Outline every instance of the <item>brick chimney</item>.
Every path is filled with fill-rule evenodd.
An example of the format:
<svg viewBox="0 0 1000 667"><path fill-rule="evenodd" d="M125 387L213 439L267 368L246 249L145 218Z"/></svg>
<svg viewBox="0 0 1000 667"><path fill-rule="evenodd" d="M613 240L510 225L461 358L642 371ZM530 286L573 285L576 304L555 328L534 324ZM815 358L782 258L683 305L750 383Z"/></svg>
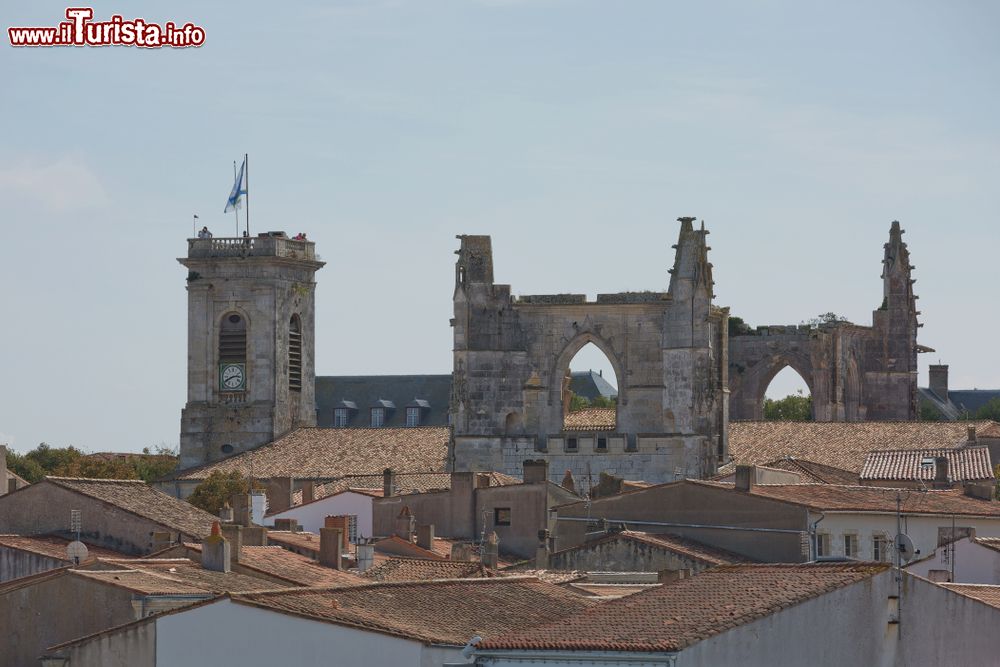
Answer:
<svg viewBox="0 0 1000 667"><path fill-rule="evenodd" d="M315 481L311 480L304 480L301 484L302 502L303 504L311 502L315 499Z"/></svg>
<svg viewBox="0 0 1000 667"><path fill-rule="evenodd" d="M345 551L349 549L349 535L350 517L346 515L329 515L324 518L324 527L329 528L335 528L341 530L342 534L342 549Z"/></svg>
<svg viewBox="0 0 1000 667"><path fill-rule="evenodd" d="M229 542L231 551L231 558L230 563L238 563L240 560L240 555L243 543L242 534L243 527L237 524L229 524L221 525L221 532L224 538Z"/></svg>
<svg viewBox="0 0 1000 667"><path fill-rule="evenodd" d="M548 462L542 458L537 460L525 460L523 464L523 483L527 484L547 482L548 477Z"/></svg>
<svg viewBox="0 0 1000 667"><path fill-rule="evenodd" d="M201 563L203 569L219 572L228 573L231 569L231 548L229 543L221 534L220 522L215 521L212 525L211 534L202 540L202 550Z"/></svg>
<svg viewBox="0 0 1000 667"><path fill-rule="evenodd" d="M948 401L948 365L938 365L929 365L929 389L938 396L942 401Z"/></svg>
<svg viewBox="0 0 1000 667"><path fill-rule="evenodd" d="M419 525L417 528L417 545L422 548L428 550L433 550L435 535L434 524L428 524L426 525Z"/></svg>
<svg viewBox="0 0 1000 667"><path fill-rule="evenodd" d="M6 460L7 449L6 445L0 445L0 495L3 495L9 492L8 477L8 472Z"/></svg>
<svg viewBox="0 0 1000 667"><path fill-rule="evenodd" d="M403 506L400 512L395 519L395 530L394 534L408 541L412 541L415 519L407 506Z"/></svg>
<svg viewBox="0 0 1000 667"><path fill-rule="evenodd" d="M394 495L395 483L395 472L390 468L386 468L383 473L383 497L387 498Z"/></svg>
<svg viewBox="0 0 1000 667"><path fill-rule="evenodd" d="M737 491L750 492L756 481L756 470L755 466L749 465L737 465L735 472L735 488Z"/></svg>
<svg viewBox="0 0 1000 667"><path fill-rule="evenodd" d="M320 544L319 563L324 566L339 570L342 569L342 531L338 528L327 528L325 527L320 529Z"/></svg>
<svg viewBox="0 0 1000 667"><path fill-rule="evenodd" d="M934 458L935 464L935 477L933 483L934 488L949 488L951 484L949 478L949 459L945 456L939 456Z"/></svg>
<svg viewBox="0 0 1000 667"><path fill-rule="evenodd" d="M486 567L493 569L497 569L498 557L499 539L495 531L490 533L483 547L482 563Z"/></svg>

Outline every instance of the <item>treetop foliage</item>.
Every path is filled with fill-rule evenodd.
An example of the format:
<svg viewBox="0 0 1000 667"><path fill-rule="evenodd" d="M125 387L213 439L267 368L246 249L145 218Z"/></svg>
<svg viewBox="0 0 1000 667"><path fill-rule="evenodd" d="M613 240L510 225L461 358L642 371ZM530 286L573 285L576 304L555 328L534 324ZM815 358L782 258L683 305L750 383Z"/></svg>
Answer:
<svg viewBox="0 0 1000 667"><path fill-rule="evenodd" d="M8 450L6 458L8 469L32 484L47 476L82 477L101 479L140 479L149 482L167 475L175 469L178 463L177 451L163 445L144 448L142 454L121 452L89 454L73 446L63 447L53 447L43 442L27 453L21 454Z"/></svg>

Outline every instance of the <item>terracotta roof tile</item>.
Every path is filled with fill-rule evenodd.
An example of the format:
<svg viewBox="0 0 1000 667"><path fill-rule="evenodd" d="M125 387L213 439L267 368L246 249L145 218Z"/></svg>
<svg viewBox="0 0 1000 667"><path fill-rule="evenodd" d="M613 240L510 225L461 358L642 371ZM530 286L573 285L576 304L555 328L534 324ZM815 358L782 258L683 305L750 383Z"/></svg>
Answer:
<svg viewBox="0 0 1000 667"><path fill-rule="evenodd" d="M534 626L583 611L597 603L560 587L528 578L490 578L397 583L375 583L366 586L318 591L303 591L233 596L233 602L257 605L276 611L295 614L330 622L417 640L425 643L462 646L475 634L488 638Z"/></svg>
<svg viewBox="0 0 1000 667"><path fill-rule="evenodd" d="M315 485L313 502L347 491L375 497L383 497L383 475L380 473L364 475L348 475L332 481ZM396 473L394 477L396 494L401 495L451 489L451 472L441 472L422 472ZM481 472L490 476L490 486L505 486L523 483L520 478L497 472ZM300 489L293 494L293 506L302 506L302 493Z"/></svg>
<svg viewBox="0 0 1000 667"><path fill-rule="evenodd" d="M567 586L569 590L577 591L582 594L605 600L617 599L656 588L662 584L609 584L582 582L580 583L571 583Z"/></svg>
<svg viewBox="0 0 1000 667"><path fill-rule="evenodd" d="M212 523L218 518L186 502L175 498L157 490L140 480L110 480L57 477L45 477L42 483L51 483L72 491L97 499L154 522L193 537L199 537L209 534Z"/></svg>
<svg viewBox="0 0 1000 667"><path fill-rule="evenodd" d="M930 482L935 479L936 467L933 458L944 457L948 460L948 481L993 480L994 476L989 449L981 446L958 449L936 449L875 451L868 454L860 475L860 480L901 481L923 481ZM930 460L929 465L923 465L923 460Z"/></svg>
<svg viewBox="0 0 1000 667"><path fill-rule="evenodd" d="M977 543L992 550L1000 552L1000 538L996 537L975 537L974 540Z"/></svg>
<svg viewBox="0 0 1000 667"><path fill-rule="evenodd" d="M296 587L292 585L284 586L263 579L230 572L226 573L206 570L186 559L166 559L160 565L147 560L139 567L130 562L118 561L122 569L106 570L71 570L72 574L124 588L143 595L192 594L205 593L252 592Z"/></svg>
<svg viewBox="0 0 1000 667"><path fill-rule="evenodd" d="M822 511L896 512L896 500L897 490L892 488L823 484L789 484L785 485L754 485L750 491L751 495L795 504ZM902 490L902 512L909 514L951 514L969 516L1000 517L1000 502L982 500L963 495L960 490L922 491L915 490ZM699 480L685 480L685 483L704 485L734 491L733 484Z"/></svg>
<svg viewBox="0 0 1000 667"><path fill-rule="evenodd" d="M566 414L564 420L564 430L571 431L613 431L616 426L616 408L586 408Z"/></svg>
<svg viewBox="0 0 1000 667"><path fill-rule="evenodd" d="M1000 608L1000 586L992 585L976 584L941 583L939 585L962 595L973 598L994 607Z"/></svg>
<svg viewBox="0 0 1000 667"><path fill-rule="evenodd" d="M252 546L244 545L240 550L239 565L272 577L279 578L292 584L313 587L349 586L365 583L357 574L343 570L337 570L321 565L313 559L287 550L280 546ZM185 547L199 553L203 550L200 544L185 543Z"/></svg>
<svg viewBox="0 0 1000 667"><path fill-rule="evenodd" d="M66 549L71 540L62 537L51 535L26 536L16 535L0 535L0 545L19 550L69 562ZM114 558L131 559L131 556L102 547L87 545L90 558Z"/></svg>
<svg viewBox="0 0 1000 667"><path fill-rule="evenodd" d="M293 548L301 551L312 552L318 555L320 547L320 538L318 534L307 532L298 532L269 530L267 534L268 542L287 548Z"/></svg>
<svg viewBox="0 0 1000 667"><path fill-rule="evenodd" d="M880 450L953 449L967 445L967 426L975 426L978 432L997 423L989 421L963 422L800 422L778 421L733 421L729 426L730 453L734 463L765 465L786 457L792 457L857 473L862 470L867 453Z"/></svg>
<svg viewBox="0 0 1000 667"><path fill-rule="evenodd" d="M619 539L625 539L659 547L672 552L713 566L722 565L728 565L751 562L751 560L743 556L714 547L689 539L674 535L650 533L637 531L623 531L604 538L600 541ZM594 543L589 543L577 548L583 548Z"/></svg>
<svg viewBox="0 0 1000 667"><path fill-rule="evenodd" d="M793 457L786 457L763 464L756 464L760 467L782 470L799 474L802 482L841 484L853 485L858 483L858 473ZM732 461L719 468L719 478L734 474L736 465Z"/></svg>
<svg viewBox="0 0 1000 667"><path fill-rule="evenodd" d="M392 557L364 572L361 576L369 580L384 582L415 581L450 579L482 578L495 576L494 572L486 568L477 561L427 560L429 559Z"/></svg>
<svg viewBox="0 0 1000 667"><path fill-rule="evenodd" d="M389 467L398 472L442 472L446 470L450 430L446 427L412 427L408 428L374 428L356 429L300 428L269 444L210 464L177 472L176 478L183 480L202 480L214 471L238 471L249 476L252 462L253 475L258 478L286 477L319 479L363 475L381 475L384 469Z"/></svg>
<svg viewBox="0 0 1000 667"><path fill-rule="evenodd" d="M572 617L535 626L524 631L495 638L486 637L480 649L666 652L676 651L724 631L770 615L790 606L871 577L888 569L889 565L852 563L846 564L758 565L724 566L708 570L694 577L599 605Z"/></svg>

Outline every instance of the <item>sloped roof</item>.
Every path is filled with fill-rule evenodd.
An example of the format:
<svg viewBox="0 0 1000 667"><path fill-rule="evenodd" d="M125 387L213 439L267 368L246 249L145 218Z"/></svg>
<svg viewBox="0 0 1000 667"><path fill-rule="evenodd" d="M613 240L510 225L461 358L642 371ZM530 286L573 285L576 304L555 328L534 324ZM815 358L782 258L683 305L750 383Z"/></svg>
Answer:
<svg viewBox="0 0 1000 667"><path fill-rule="evenodd" d="M800 475L801 481L807 482L854 485L858 483L858 473L830 466L791 457L787 457L763 464L763 467L793 472ZM719 468L719 473L731 474L735 472L735 464L731 462Z"/></svg>
<svg viewBox="0 0 1000 667"><path fill-rule="evenodd" d="M426 402L426 408L421 411L421 426L447 426L452 376L448 374L421 375L316 376L315 388L318 427L333 427L333 410L344 402L353 403L358 411L349 416L348 428L361 428L370 426L370 408L379 405L395 408L386 411L385 427L406 427L406 407L421 405L417 401Z"/></svg>
<svg viewBox="0 0 1000 667"><path fill-rule="evenodd" d="M796 484L774 485L758 484L751 488L750 495L795 504L815 510L826 511L896 513L896 493L901 493L901 511L908 514L949 514L1000 518L1000 502L982 500L963 495L960 490L922 491L916 490L899 490L891 488L824 484ZM733 484L701 480L686 480L682 483L704 485L736 492Z"/></svg>
<svg viewBox="0 0 1000 667"><path fill-rule="evenodd" d="M928 465L923 465L923 460L944 457L948 460L948 481L993 480L994 475L988 447L979 446L955 449L899 450L875 451L868 454L860 475L860 480L911 481L923 481L930 482L935 479L936 469L933 461Z"/></svg>
<svg viewBox="0 0 1000 667"><path fill-rule="evenodd" d="M556 553L565 553L570 551L585 550L593 546L610 541L619 540L633 541L660 548L685 557L713 566L734 564L750 562L746 557L689 539L674 535L643 532L626 530L564 550Z"/></svg>
<svg viewBox="0 0 1000 667"><path fill-rule="evenodd" d="M201 537L209 534L212 524L217 518L191 504L168 495L152 487L140 480L116 480L58 477L45 477L41 483L50 483L115 506L128 512L193 537Z"/></svg>
<svg viewBox="0 0 1000 667"><path fill-rule="evenodd" d="M66 547L72 540L54 535L36 535L32 536L14 535L0 535L0 546L2 546L67 562L71 562L67 556ZM115 558L130 559L132 556L111 550L103 547L86 544L90 558Z"/></svg>
<svg viewBox="0 0 1000 667"><path fill-rule="evenodd" d="M857 473L861 471L868 453L881 450L952 449L967 445L967 427L973 424L978 432L994 424L990 421L962 422L801 422L779 421L733 421L729 427L730 454L734 463L764 465L788 457L804 460Z"/></svg>
<svg viewBox="0 0 1000 667"><path fill-rule="evenodd" d="M415 427L411 428L372 428L358 429L300 428L269 444L216 462L178 472L175 478L183 480L203 480L215 471L227 472L236 471L249 476L251 466L255 478L288 477L310 479L336 479L360 475L381 475L386 467L398 472L444 472L447 468L447 450L451 430L445 427Z"/></svg>
<svg viewBox="0 0 1000 667"><path fill-rule="evenodd" d="M361 576L366 579L382 582L414 581L492 577L495 573L482 565L480 561L465 561L435 560L415 558L392 557L364 572Z"/></svg>
<svg viewBox="0 0 1000 667"><path fill-rule="evenodd" d="M383 474L378 474L346 476L333 481L315 485L313 502L347 491L378 497L383 497ZM394 482L397 496L441 490L451 489L451 472L405 472L394 474ZM492 471L477 473L490 476L490 486L505 486L523 483L521 479L507 474ZM303 504L301 488L293 493L293 508Z"/></svg>
<svg viewBox="0 0 1000 667"><path fill-rule="evenodd" d="M575 394L589 400L593 400L598 397L608 398L609 399L616 398L618 394L618 390L605 379L599 372L592 370L585 371L575 371L571 373L570 390Z"/></svg>
<svg viewBox="0 0 1000 667"><path fill-rule="evenodd" d="M98 581L144 595L158 595L239 592L252 592L297 587L292 584L283 586L264 579L231 572L225 573L204 569L199 565L187 559L164 559L159 563L147 559L138 564L125 561L113 561L122 569L96 570L70 570L72 575Z"/></svg>
<svg viewBox="0 0 1000 667"><path fill-rule="evenodd" d="M735 565L710 569L694 577L598 605L571 617L530 627L522 632L492 638L487 636L479 649L597 651L674 652L725 631L773 614L794 605L867 579L888 569L888 564L827 564Z"/></svg>
<svg viewBox="0 0 1000 667"><path fill-rule="evenodd" d="M584 409L567 413L564 418L564 430L569 431L614 431L616 424L616 408L586 408Z"/></svg>
<svg viewBox="0 0 1000 667"><path fill-rule="evenodd" d="M560 587L530 578L497 578L445 580L421 582L375 583L365 586L317 591L313 590L232 596L233 601L338 624L415 640L428 644L463 646L476 634L487 638L526 628L581 612L596 603Z"/></svg>
<svg viewBox="0 0 1000 667"><path fill-rule="evenodd" d="M993 607L1000 608L1000 586L993 585L979 584L941 583L939 585L959 594L978 600Z"/></svg>
<svg viewBox="0 0 1000 667"><path fill-rule="evenodd" d="M343 570L338 570L318 564L315 560L288 550L280 546L258 546L242 545L239 557L239 565L272 577L278 578L293 584L314 587L347 586L364 583L357 574ZM201 553L202 544L184 543L186 548Z"/></svg>

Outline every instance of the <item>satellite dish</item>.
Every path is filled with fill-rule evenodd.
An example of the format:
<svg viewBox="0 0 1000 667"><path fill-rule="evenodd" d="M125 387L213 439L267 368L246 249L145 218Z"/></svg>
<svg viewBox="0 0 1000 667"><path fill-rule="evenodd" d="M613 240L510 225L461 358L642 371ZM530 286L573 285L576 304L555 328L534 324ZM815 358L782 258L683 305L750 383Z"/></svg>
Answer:
<svg viewBox="0 0 1000 667"><path fill-rule="evenodd" d="M914 558L915 554L914 546L911 539L905 533L898 533L895 538L895 546L902 562L908 562Z"/></svg>
<svg viewBox="0 0 1000 667"><path fill-rule="evenodd" d="M66 550L68 558L70 561L77 565L86 560L89 554L89 552L85 544L77 540L68 544Z"/></svg>

